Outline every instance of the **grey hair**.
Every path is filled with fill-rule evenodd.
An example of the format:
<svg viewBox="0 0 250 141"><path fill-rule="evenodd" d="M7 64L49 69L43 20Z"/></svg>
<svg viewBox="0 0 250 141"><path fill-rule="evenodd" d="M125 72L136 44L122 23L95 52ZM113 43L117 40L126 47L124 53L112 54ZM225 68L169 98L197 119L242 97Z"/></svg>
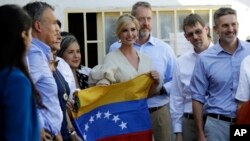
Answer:
<svg viewBox="0 0 250 141"><path fill-rule="evenodd" d="M48 8L52 10L53 12L54 10L54 8L52 6L45 2L41 2L37 1L36 2L32 2L27 4L22 8L27 11L27 12L30 16L32 19L32 25L34 26L35 21L41 21L42 19L43 12Z"/></svg>
<svg viewBox="0 0 250 141"><path fill-rule="evenodd" d="M219 9L215 11L213 18L214 18L214 24L217 25L219 21L219 18L226 15L233 15L237 16L237 14L236 10L235 10L231 8L226 7L223 7L219 8Z"/></svg>
<svg viewBox="0 0 250 141"><path fill-rule="evenodd" d="M136 18L136 9L139 7L143 7L147 8L152 9L150 3L143 1L139 1L135 3L132 8L131 15L135 16Z"/></svg>

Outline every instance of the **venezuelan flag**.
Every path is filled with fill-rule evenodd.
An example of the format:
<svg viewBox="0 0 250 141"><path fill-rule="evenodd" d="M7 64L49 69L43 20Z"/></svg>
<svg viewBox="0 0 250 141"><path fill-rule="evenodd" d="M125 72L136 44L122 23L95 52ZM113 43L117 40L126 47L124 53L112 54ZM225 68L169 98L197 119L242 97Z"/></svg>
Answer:
<svg viewBox="0 0 250 141"><path fill-rule="evenodd" d="M85 141L152 141L152 134L150 120L150 116L148 110L146 99L151 85L153 81L149 75L143 74L129 81L108 86L96 86L88 89L82 90L75 94L77 100L79 105L79 108L77 112L73 112L74 119L77 124L77 129L80 134Z"/></svg>

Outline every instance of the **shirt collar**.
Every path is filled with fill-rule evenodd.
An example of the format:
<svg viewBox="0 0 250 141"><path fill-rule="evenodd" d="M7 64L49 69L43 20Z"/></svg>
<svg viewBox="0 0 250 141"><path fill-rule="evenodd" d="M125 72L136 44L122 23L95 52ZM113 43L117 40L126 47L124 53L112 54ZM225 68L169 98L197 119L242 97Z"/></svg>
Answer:
<svg viewBox="0 0 250 141"><path fill-rule="evenodd" d="M219 42L219 40L215 45L215 49L218 55L220 52L225 52L223 48L221 46ZM245 48L245 46L243 42L244 41L242 41L237 38L237 44L238 42L236 51L240 49Z"/></svg>
<svg viewBox="0 0 250 141"><path fill-rule="evenodd" d="M194 48L192 48L191 53L195 55L199 55L194 51ZM213 46L215 45L211 42L210 41L208 48L212 47Z"/></svg>
<svg viewBox="0 0 250 141"><path fill-rule="evenodd" d="M142 45L149 44L153 46L157 45L156 44L156 43L153 36L150 35L149 40ZM140 44L136 43L134 44L142 46Z"/></svg>
<svg viewBox="0 0 250 141"><path fill-rule="evenodd" d="M36 46L41 50L42 50L42 51L46 56L49 62L50 58L50 55L51 49L48 45L36 38L32 38L32 40L31 44L35 45Z"/></svg>
<svg viewBox="0 0 250 141"><path fill-rule="evenodd" d="M152 44L154 47L156 44L156 43L153 36L150 35L150 37L148 41L148 43Z"/></svg>

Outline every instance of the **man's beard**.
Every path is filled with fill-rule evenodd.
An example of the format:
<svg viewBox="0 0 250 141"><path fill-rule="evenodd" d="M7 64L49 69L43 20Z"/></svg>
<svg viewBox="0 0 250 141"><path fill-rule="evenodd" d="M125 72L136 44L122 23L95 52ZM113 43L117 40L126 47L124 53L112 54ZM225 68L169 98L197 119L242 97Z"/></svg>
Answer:
<svg viewBox="0 0 250 141"><path fill-rule="evenodd" d="M148 31L142 32L144 31L140 31L139 34L139 39L142 38L149 36L149 32Z"/></svg>

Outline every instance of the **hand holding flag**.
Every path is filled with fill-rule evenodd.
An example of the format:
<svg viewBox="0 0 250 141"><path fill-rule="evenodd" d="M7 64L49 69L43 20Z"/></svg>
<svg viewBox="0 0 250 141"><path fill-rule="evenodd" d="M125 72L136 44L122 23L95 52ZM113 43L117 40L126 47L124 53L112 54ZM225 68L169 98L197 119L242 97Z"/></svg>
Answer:
<svg viewBox="0 0 250 141"><path fill-rule="evenodd" d="M75 94L76 100L79 105L78 111L72 113L76 123L77 127L76 129L80 134L85 141L127 141L152 141L152 134L150 121L150 117L147 106L146 99L148 95L149 90L153 82L152 78L148 75L144 74L137 77L127 82L112 85L108 86L98 86L83 90L82 90Z"/></svg>

